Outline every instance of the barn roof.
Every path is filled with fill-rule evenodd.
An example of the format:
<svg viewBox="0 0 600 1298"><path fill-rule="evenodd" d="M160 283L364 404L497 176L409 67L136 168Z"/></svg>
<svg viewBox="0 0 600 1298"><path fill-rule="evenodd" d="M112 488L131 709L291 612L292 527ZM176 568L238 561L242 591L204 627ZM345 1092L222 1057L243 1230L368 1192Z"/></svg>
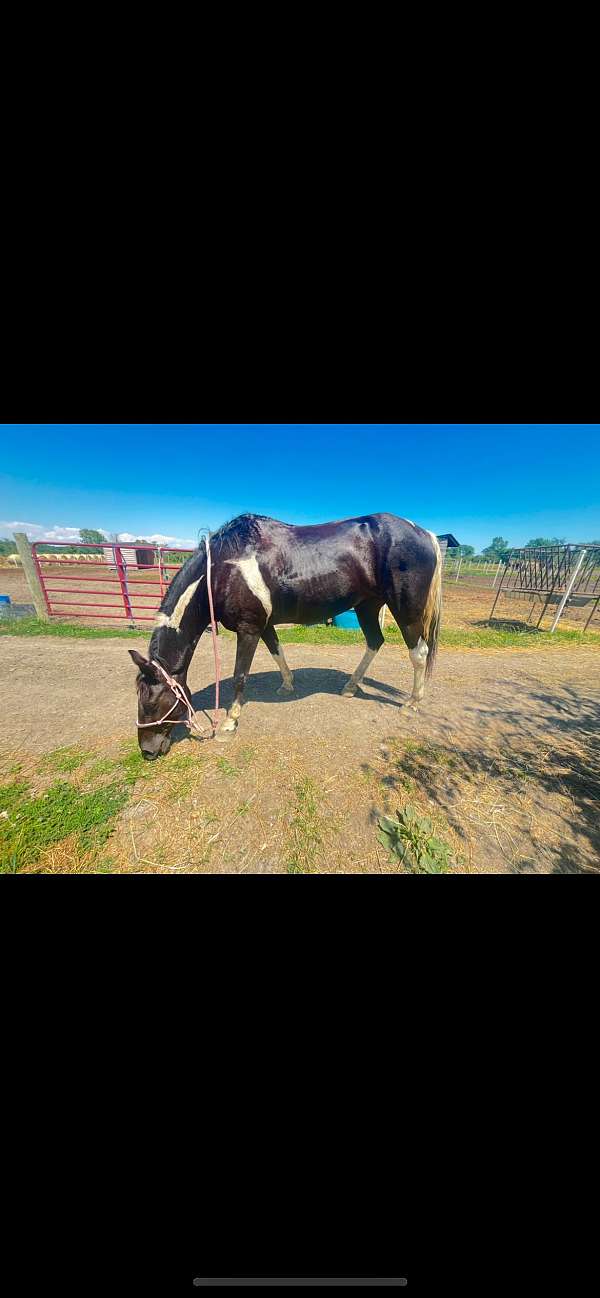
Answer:
<svg viewBox="0 0 600 1298"><path fill-rule="evenodd" d="M437 534L437 539L440 541L445 541L448 547L448 548L452 548L457 547L461 544L452 533L448 533L446 534Z"/></svg>

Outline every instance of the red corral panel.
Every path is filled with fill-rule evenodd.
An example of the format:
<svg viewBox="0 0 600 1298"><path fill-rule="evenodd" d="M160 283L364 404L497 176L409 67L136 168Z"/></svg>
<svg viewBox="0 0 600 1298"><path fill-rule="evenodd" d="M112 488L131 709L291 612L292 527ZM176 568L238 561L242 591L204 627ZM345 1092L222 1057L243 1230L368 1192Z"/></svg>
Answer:
<svg viewBox="0 0 600 1298"><path fill-rule="evenodd" d="M41 540L32 544L33 557L43 590L49 617L107 619L133 626L153 620L172 579L183 563L175 556L192 554L194 550L170 547L164 548L144 544L143 552L144 563L137 563L137 549L131 545L78 543L79 554L72 554L73 543L59 543ZM146 562L152 554L155 563Z"/></svg>

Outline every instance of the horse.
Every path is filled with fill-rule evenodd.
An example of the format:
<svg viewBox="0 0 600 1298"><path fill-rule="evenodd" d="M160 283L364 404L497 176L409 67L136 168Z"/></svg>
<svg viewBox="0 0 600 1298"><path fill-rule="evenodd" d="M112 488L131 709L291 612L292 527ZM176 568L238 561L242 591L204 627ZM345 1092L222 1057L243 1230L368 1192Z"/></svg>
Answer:
<svg viewBox="0 0 600 1298"><path fill-rule="evenodd" d="M385 512L311 526L293 526L262 515L241 514L210 536L211 578L215 619L237 635L233 702L215 738L227 739L236 731L242 707L245 685L259 640L263 639L282 676L279 694L293 695L295 683L274 627L279 623L315 624L354 608L367 645L360 663L340 693L346 698L353 696L384 640L379 621L380 610L386 603L403 635L415 673L410 705L416 707L424 695L425 676L430 673L436 653L441 617L441 552L436 536L413 522ZM172 725L191 713L191 697L186 675L198 641L211 622L206 578L207 552L204 540L176 575L162 601L150 642L148 660L135 650L128 650L138 670L138 741L144 757L151 760L169 751Z"/></svg>

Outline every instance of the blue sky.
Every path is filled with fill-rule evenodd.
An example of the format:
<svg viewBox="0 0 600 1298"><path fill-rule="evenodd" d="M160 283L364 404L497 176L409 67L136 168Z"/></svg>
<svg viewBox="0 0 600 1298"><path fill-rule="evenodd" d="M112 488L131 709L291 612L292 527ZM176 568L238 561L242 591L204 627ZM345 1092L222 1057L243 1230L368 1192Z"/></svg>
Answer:
<svg viewBox="0 0 600 1298"><path fill-rule="evenodd" d="M537 535L557 535L573 541L600 538L600 425L329 424L287 425L14 425L3 424L0 464L0 535L11 535L14 524L36 537L63 534L84 525L115 533L195 542L199 526L214 526L244 510L266 514L291 522L314 522L385 510L405 516L437 532L452 531L460 541L482 549L498 533L516 546Z"/></svg>

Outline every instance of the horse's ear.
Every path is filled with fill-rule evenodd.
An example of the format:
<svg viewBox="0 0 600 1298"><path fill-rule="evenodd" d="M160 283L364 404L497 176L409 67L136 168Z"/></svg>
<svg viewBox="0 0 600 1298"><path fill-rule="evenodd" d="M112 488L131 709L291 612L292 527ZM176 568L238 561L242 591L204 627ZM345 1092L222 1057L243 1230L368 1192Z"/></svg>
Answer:
<svg viewBox="0 0 600 1298"><path fill-rule="evenodd" d="M146 679L155 681L159 678L154 665L141 655L138 651L130 649L128 652L141 673L143 674Z"/></svg>

